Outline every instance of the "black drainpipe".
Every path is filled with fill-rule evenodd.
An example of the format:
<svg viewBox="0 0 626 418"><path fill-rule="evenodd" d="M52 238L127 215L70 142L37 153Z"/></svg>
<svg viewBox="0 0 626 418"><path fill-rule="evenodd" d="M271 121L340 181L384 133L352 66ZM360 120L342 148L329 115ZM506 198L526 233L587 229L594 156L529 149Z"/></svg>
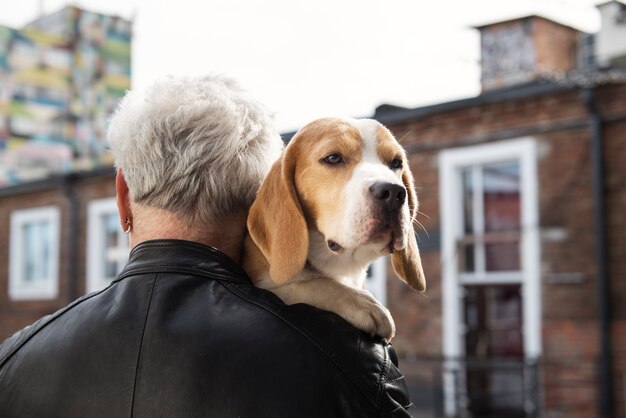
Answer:
<svg viewBox="0 0 626 418"><path fill-rule="evenodd" d="M61 187L69 205L69 209L67 225L67 254L65 259L67 262L67 276L68 302L71 302L79 297L77 268L78 262L78 240L80 232L80 205L73 186L73 176L69 174L63 177Z"/></svg>
<svg viewBox="0 0 626 418"><path fill-rule="evenodd" d="M604 163L602 129L602 119L594 100L592 88L584 88L581 92L582 98L589 112L591 134L592 134L590 146L592 170L594 213L594 223L596 239L595 252L597 272L597 288L600 340L599 367L599 409L601 418L613 418L612 342L611 333L611 319L610 286L607 270L607 252L605 230L606 232L604 185Z"/></svg>

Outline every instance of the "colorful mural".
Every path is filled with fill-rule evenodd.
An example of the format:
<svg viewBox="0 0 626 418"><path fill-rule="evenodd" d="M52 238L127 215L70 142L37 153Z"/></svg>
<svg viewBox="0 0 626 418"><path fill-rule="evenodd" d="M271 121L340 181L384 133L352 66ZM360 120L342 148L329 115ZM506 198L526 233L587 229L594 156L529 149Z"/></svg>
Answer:
<svg viewBox="0 0 626 418"><path fill-rule="evenodd" d="M110 156L106 151L105 131L107 120L119 100L130 86L132 22L119 17L99 14L73 7L67 7L55 13L43 16L19 30L0 26L0 187L41 178L55 173L86 169L105 164L111 164Z"/></svg>

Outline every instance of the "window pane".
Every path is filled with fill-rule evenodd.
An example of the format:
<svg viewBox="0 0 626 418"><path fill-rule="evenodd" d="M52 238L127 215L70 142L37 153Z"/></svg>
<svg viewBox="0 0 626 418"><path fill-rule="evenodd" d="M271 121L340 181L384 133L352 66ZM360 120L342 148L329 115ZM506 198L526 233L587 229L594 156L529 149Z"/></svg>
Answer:
<svg viewBox="0 0 626 418"><path fill-rule="evenodd" d="M473 168L466 168L461 171L462 184L463 190L462 202L463 208L463 234L465 237L475 235L473 218L474 210L474 205L473 198L474 194L473 179ZM460 271L465 272L475 272L475 251L474 244L461 243L459 247L460 263Z"/></svg>
<svg viewBox="0 0 626 418"><path fill-rule="evenodd" d="M26 222L22 227L23 239L23 273L22 277L25 282L30 283L37 281L44 281L50 277L51 251L51 233L52 235L51 226L47 221Z"/></svg>
<svg viewBox="0 0 626 418"><path fill-rule="evenodd" d="M486 266L486 271L519 271L521 267L520 266L521 259L520 254L519 242L508 243L488 244L485 246Z"/></svg>
<svg viewBox="0 0 626 418"><path fill-rule="evenodd" d="M510 162L487 165L483 168L483 188L485 232L518 231L520 228L520 218L521 200L520 187L519 162Z"/></svg>
<svg viewBox="0 0 626 418"><path fill-rule="evenodd" d="M462 170L463 194L463 219L464 231L465 235L470 235L474 234L473 215L473 197L474 193L473 188L473 172L471 168Z"/></svg>
<svg viewBox="0 0 626 418"><path fill-rule="evenodd" d="M520 233L521 194L519 168L519 162L509 162L488 165L483 167L483 191L485 234L486 238L496 238L496 243L491 242L485 245L485 265L487 271L518 271L520 267L520 256L519 235L504 235L513 232Z"/></svg>
<svg viewBox="0 0 626 418"><path fill-rule="evenodd" d="M117 214L107 214L102 216L102 223L104 231L104 244L103 248L105 249L104 266L104 276L108 279L114 278L118 272L118 257L117 255L119 235L120 231L119 230L118 219Z"/></svg>
<svg viewBox="0 0 626 418"><path fill-rule="evenodd" d="M460 258L460 271L465 272L475 272L475 263L474 261L475 257L474 244L460 244L460 252L459 250Z"/></svg>
<svg viewBox="0 0 626 418"><path fill-rule="evenodd" d="M471 357L521 357L523 352L522 335L522 310L520 284L514 285L473 285L465 286L465 306L467 333L466 338L466 354Z"/></svg>
<svg viewBox="0 0 626 418"><path fill-rule="evenodd" d="M40 235L39 239L41 240L40 250L41 250L40 258L41 270L41 279L47 279L51 277L52 251L52 227L50 223L46 221L41 221L43 222L38 223L40 230Z"/></svg>
<svg viewBox="0 0 626 418"><path fill-rule="evenodd" d="M24 281L29 283L35 280L36 276L36 261L37 259L35 246L37 242L36 237L36 225L33 223L27 223L23 225L23 235L24 239L23 241L24 249L23 247L24 262L23 266L24 270L22 275Z"/></svg>
<svg viewBox="0 0 626 418"><path fill-rule="evenodd" d="M465 286L465 321L467 331L465 341L466 352L468 359L466 371L466 390L469 400L468 408L477 416L495 416L504 417L523 416L524 396L523 365L522 308L521 285L482 285Z"/></svg>

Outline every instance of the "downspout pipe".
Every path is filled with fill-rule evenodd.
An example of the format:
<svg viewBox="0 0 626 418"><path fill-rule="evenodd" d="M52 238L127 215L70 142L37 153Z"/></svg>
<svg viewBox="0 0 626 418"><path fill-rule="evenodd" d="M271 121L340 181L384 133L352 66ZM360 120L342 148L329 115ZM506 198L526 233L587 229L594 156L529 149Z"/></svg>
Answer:
<svg viewBox="0 0 626 418"><path fill-rule="evenodd" d="M597 274L597 295L600 345L599 350L599 374L598 385L600 418L614 418L613 399L612 356L611 316L610 284L607 269L606 221L605 216L606 210L604 190L604 161L602 127L602 118L596 106L592 87L581 89L581 97L589 113L591 135L590 150L592 169L593 200L594 204L595 253Z"/></svg>
<svg viewBox="0 0 626 418"><path fill-rule="evenodd" d="M80 227L80 205L73 184L74 177L70 174L64 176L61 185L62 190L67 200L69 208L68 219L68 229L69 233L67 237L67 252L66 256L67 264L67 268L68 298L70 302L76 299L80 296L78 286L79 281L77 268L78 262L78 237L81 232Z"/></svg>

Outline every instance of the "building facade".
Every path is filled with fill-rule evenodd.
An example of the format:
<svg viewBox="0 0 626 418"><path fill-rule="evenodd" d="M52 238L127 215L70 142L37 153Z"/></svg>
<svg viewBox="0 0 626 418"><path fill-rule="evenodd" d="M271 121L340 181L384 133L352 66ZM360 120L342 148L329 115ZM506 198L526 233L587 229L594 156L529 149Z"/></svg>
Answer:
<svg viewBox="0 0 626 418"><path fill-rule="evenodd" d="M40 317L53 312L86 293L103 288L120 270L120 266L126 261L128 253L127 241L120 230L115 201L114 174L113 169L109 167L76 174L72 173L57 176L43 180L0 189L0 265L4 266L0 272L0 339L4 339L13 332L33 322Z"/></svg>
<svg viewBox="0 0 626 418"><path fill-rule="evenodd" d="M43 16L19 29L0 27L0 187L43 178L52 174L89 169L105 164L111 165L109 154L105 152L105 139L106 119L130 85L130 51L132 22L118 17L99 14L73 7L67 7L55 13Z"/></svg>
<svg viewBox="0 0 626 418"><path fill-rule="evenodd" d="M626 73L621 65L626 38L610 39L611 43L621 42L622 49L611 45L615 54L598 62L594 51L606 51L606 35L626 27L616 14L624 9L622 2L600 4L603 28L597 35L588 35L536 15L479 27L482 40L482 92L478 97L414 109L380 106L375 117L387 125L406 147L419 192L422 230L418 234L428 286L425 295L417 296L390 275L388 286L389 307L399 326L395 343L420 416L523 417L623 417L626 374L625 297L624 286L626 239Z"/></svg>

